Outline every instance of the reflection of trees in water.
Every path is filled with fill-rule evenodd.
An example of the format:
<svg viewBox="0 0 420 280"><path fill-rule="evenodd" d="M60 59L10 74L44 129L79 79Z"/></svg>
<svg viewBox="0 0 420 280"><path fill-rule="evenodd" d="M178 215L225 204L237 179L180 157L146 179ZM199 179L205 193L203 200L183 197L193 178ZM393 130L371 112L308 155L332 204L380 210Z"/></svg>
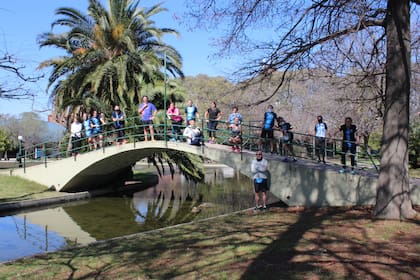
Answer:
<svg viewBox="0 0 420 280"><path fill-rule="evenodd" d="M189 222L196 218L196 214L192 213L191 209L201 204L203 200L203 196L199 195L197 199L194 199L188 192L184 199L180 194L175 194L173 189L170 196L166 198L165 192L161 191L157 195L156 199L148 201L146 210L143 215L140 210L136 212L142 221L142 224L145 229L154 229L158 227L163 227Z"/></svg>

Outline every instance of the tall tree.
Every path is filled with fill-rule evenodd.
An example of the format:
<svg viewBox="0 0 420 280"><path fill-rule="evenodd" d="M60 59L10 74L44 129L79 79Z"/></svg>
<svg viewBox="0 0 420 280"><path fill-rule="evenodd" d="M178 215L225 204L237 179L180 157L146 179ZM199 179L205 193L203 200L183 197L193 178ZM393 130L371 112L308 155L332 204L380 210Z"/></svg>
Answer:
<svg viewBox="0 0 420 280"><path fill-rule="evenodd" d="M153 84L160 82L164 79L164 62L166 57L166 71L174 77L183 76L181 69L182 63L180 54L172 47L163 42L163 36L169 34L178 35L175 30L168 28L157 28L151 17L165 10L159 4L147 9L138 7L140 1L124 0L108 0L108 10L97 0L89 0L88 15L73 8L58 8L56 14L61 17L52 23L52 27L64 27L65 31L58 33L51 32L40 35L39 40L40 47L51 46L62 49L66 52L65 56L54 58L43 62L39 67L53 67L48 87L54 86L50 97L56 109L63 112L67 110L85 106L84 102L89 102L97 100L108 106L118 103L123 107L128 109L139 101L146 85Z"/></svg>
<svg viewBox="0 0 420 280"><path fill-rule="evenodd" d="M385 111L383 126L384 131L380 174L378 184L375 212L377 217L393 219L409 218L415 215L410 198L407 163L408 159L407 145L409 121L410 75L410 50L411 44L410 31L410 0L330 0L312 1L300 0L296 1L278 0L263 1L253 0L236 1L200 0L191 0L189 4L191 17L195 18L198 26L224 24L226 32L221 40L221 54L238 54L249 59L236 71L240 78L246 78L249 85L271 79L274 73L279 72L283 74L272 93L256 102L257 104L269 100L279 92L287 77L290 70L319 68L329 72L332 77L350 75L357 77L361 83L370 80L375 84L380 84L380 80L386 75L386 87L383 99ZM384 94L379 88L377 93ZM420 1L411 1L417 5ZM417 37L412 42L418 42Z"/></svg>

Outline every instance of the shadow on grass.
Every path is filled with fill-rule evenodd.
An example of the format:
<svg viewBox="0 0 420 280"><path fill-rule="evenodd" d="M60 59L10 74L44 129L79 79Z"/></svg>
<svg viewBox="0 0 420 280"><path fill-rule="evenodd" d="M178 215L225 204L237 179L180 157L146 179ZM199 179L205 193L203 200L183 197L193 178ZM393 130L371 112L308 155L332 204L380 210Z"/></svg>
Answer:
<svg viewBox="0 0 420 280"><path fill-rule="evenodd" d="M358 215L352 215L351 210L344 208L329 208L321 211L313 209L303 211L296 222L288 227L284 232L250 263L241 279L354 279L418 279L420 259L415 249L410 251L411 245L420 243L420 237L415 234L395 239L387 240L386 232L378 233L383 235L383 241L371 240L368 230L359 219ZM342 230L349 232L330 231L330 226L336 223L346 225ZM375 224L368 215L361 218Z"/></svg>

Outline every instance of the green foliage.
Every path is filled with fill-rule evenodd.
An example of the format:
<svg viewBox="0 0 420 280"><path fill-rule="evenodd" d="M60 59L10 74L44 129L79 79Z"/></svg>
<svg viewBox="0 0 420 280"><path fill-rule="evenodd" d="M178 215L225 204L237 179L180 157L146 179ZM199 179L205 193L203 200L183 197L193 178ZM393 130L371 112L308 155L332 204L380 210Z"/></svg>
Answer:
<svg viewBox="0 0 420 280"><path fill-rule="evenodd" d="M382 134L378 132L372 132L374 133L370 134L369 141L369 146L371 150L375 150L379 152L381 148Z"/></svg>
<svg viewBox="0 0 420 280"><path fill-rule="evenodd" d="M146 85L162 85L165 78L166 72L173 77L183 77L181 56L174 48L164 43L162 39L166 34L179 35L175 30L168 28L158 28L150 18L159 13L165 11L159 4L147 9L138 7L139 2L112 0L108 1L109 6L107 10L99 1L90 0L87 14L72 8L58 8L55 14L61 17L52 23L53 28L57 26L64 28L63 33L56 33L50 32L42 34L39 38L40 47L53 46L66 51L67 55L44 61L39 68L52 67L48 88L53 88L50 98L57 112L62 113L86 110L94 104L105 112L115 104L119 104L121 108L131 113L140 101L142 95L152 95L156 92Z"/></svg>
<svg viewBox="0 0 420 280"><path fill-rule="evenodd" d="M420 120L416 120L412 122L411 121L409 132L409 147L408 145L409 153L409 160L412 167L417 168L419 167L420 149Z"/></svg>
<svg viewBox="0 0 420 280"><path fill-rule="evenodd" d="M13 142L8 132L3 129L0 129L0 153L10 150L13 146Z"/></svg>

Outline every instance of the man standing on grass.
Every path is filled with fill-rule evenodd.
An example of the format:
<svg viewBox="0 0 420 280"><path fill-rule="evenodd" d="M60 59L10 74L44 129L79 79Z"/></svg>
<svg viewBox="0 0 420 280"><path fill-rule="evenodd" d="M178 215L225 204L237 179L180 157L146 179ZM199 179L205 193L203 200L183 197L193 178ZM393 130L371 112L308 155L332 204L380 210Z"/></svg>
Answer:
<svg viewBox="0 0 420 280"><path fill-rule="evenodd" d="M255 202L255 206L254 210L266 210L267 199L268 183L268 175L267 177L268 169L268 161L263 158L262 151L258 150L256 153L256 159L253 160L251 164L251 171L253 175L254 189ZM262 193L262 200L263 204L261 205L259 204L260 200L260 193Z"/></svg>

